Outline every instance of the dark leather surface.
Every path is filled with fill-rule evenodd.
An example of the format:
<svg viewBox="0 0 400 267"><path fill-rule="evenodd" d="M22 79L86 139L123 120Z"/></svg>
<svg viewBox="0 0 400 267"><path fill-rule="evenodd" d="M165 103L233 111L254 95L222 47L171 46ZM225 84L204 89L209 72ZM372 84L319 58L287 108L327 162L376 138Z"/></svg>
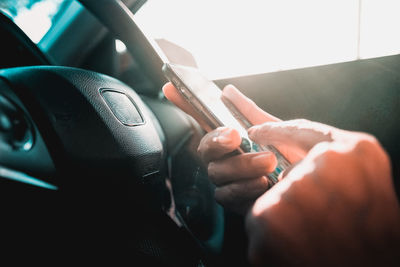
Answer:
<svg viewBox="0 0 400 267"><path fill-rule="evenodd" d="M4 69L0 71L0 77L15 94L19 103L31 118L54 164L53 173L47 173L59 190L50 192L43 189L32 190L30 186L9 182L1 182L0 196L3 206L0 228L3 238L1 244L14 244L17 248L22 241L33 251L45 251L56 252L66 256L69 252L74 259L81 254L87 259L96 256L97 260L114 255L129 256L130 244L139 242L138 237L144 226L148 229L167 223L155 218L166 217L161 208L166 195L164 179L166 174L163 143L164 137L157 120L133 89L110 77L84 70L62 67L41 66ZM114 115L101 96L99 91L102 87L122 92L130 97L140 111L146 123L142 125L132 126L123 125ZM35 157L19 157L14 166L24 165L24 161L31 161L33 165L41 160L40 155ZM42 246L35 246L35 240L41 240ZM169 231L180 231L176 226ZM33 169L24 171L31 173Z"/></svg>
<svg viewBox="0 0 400 267"><path fill-rule="evenodd" d="M133 90L115 79L93 72L63 67L48 67L32 67L1 70L0 75L6 79L28 110L42 135L59 171L76 171L103 174L110 171L129 175L143 182L142 177L159 170L161 165L163 153L163 147L153 119L149 119L149 111L147 107ZM133 100L145 119L146 124L135 126L126 126L119 122L106 104L99 91L102 87L125 93Z"/></svg>

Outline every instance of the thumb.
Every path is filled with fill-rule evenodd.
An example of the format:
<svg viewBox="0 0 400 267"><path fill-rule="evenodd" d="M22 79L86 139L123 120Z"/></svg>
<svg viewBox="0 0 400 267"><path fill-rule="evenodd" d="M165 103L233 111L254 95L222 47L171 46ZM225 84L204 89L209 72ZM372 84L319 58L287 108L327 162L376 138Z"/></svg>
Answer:
<svg viewBox="0 0 400 267"><path fill-rule="evenodd" d="M249 137L258 144L267 145L275 145L273 146L292 148L306 153L317 144L321 142L329 142L333 141L338 129L321 123L309 121L304 119L300 119L296 120L293 120L277 122L269 122L259 125L251 127L248 131Z"/></svg>
<svg viewBox="0 0 400 267"><path fill-rule="evenodd" d="M202 128L208 132L212 130L208 124L204 121L202 117L184 98L178 91L171 82L169 82L164 85L162 89L164 94L166 98L186 113L191 116L200 124Z"/></svg>

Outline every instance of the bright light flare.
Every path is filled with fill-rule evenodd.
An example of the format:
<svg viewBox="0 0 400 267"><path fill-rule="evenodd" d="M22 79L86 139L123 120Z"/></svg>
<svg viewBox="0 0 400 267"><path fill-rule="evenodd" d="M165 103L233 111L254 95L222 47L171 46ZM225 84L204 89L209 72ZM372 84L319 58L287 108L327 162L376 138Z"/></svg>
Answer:
<svg viewBox="0 0 400 267"><path fill-rule="evenodd" d="M125 53L127 51L127 47L126 46L121 40L117 39L115 41L115 45L116 51L120 54Z"/></svg>
<svg viewBox="0 0 400 267"><path fill-rule="evenodd" d="M400 0L373 0L365 1L362 2L361 31L360 37L361 35L360 58L369 58L389 55L398 54L400 53L400 35L398 34L400 25Z"/></svg>
<svg viewBox="0 0 400 267"><path fill-rule="evenodd" d="M49 0L45 1L41 1L34 4L31 9L26 9L26 8L18 10L18 15L14 18L14 22L26 33L33 42L38 43L40 41L50 28L52 24L51 17L53 14L57 12L61 0L54 0L50 1Z"/></svg>
<svg viewBox="0 0 400 267"><path fill-rule="evenodd" d="M312 66L355 60L360 54L362 58L396 53L400 52L400 38L396 33L400 24L400 2L396 0L301 0L250 0L246 1L224 0L206 0L200 1L178 0L153 0L148 2L136 13L136 20L150 36L169 40L189 50L194 56L200 69L209 77L214 79ZM361 20L359 20L360 2L362 7Z"/></svg>

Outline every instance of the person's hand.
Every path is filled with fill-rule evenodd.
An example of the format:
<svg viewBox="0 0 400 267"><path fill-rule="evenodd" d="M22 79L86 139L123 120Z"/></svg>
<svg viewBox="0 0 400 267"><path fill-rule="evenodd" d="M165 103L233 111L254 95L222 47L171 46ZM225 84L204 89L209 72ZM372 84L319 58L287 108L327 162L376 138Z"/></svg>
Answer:
<svg viewBox="0 0 400 267"><path fill-rule="evenodd" d="M246 219L246 225L249 241L249 259L257 266L271 265L279 266L399 266L400 240L400 211L392 181L390 160L381 146L375 138L367 134L340 130L323 124L302 120L281 122L271 122L251 128L249 132L250 138L259 143L276 145L283 151L290 151L299 158L291 160L298 161L282 180L260 197L249 212Z"/></svg>
<svg viewBox="0 0 400 267"><path fill-rule="evenodd" d="M171 83L167 83L162 89L166 97L177 106L197 120L202 127L208 132L202 139L198 148L198 151L204 163L207 164L209 177L216 186L215 195L216 200L226 208L241 214L245 214L250 206L254 203L255 199L265 192L271 186L266 176L270 172L274 170L276 166L276 159L274 154L269 152L251 153L242 154L233 156L231 152L237 149L241 141L238 131L224 127L213 130L209 128L199 115L183 98L177 90ZM271 121L279 121L279 119L261 110L256 104L241 93L233 85L227 85L223 91L223 95L235 105L243 115L247 117L252 124L259 124Z"/></svg>

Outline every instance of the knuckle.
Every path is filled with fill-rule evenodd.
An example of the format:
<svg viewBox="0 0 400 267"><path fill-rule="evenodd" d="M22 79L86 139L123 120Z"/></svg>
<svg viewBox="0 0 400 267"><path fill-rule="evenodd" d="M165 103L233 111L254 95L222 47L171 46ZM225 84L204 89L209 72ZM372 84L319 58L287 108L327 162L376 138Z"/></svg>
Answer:
<svg viewBox="0 0 400 267"><path fill-rule="evenodd" d="M354 147L354 152L361 157L358 158L364 159L368 159L373 160L378 163L382 166L390 165L390 158L376 137L372 135L363 132L360 138L359 137ZM366 164L368 164L367 161Z"/></svg>
<svg viewBox="0 0 400 267"><path fill-rule="evenodd" d="M259 139L268 137L271 133L271 126L269 124L265 123L260 125L256 128L257 130L252 133L252 138L257 140Z"/></svg>
<svg viewBox="0 0 400 267"><path fill-rule="evenodd" d="M288 128L294 130L309 129L314 127L310 127L316 123L310 121L306 119L301 118L299 119L295 119L285 122L284 125Z"/></svg>
<svg viewBox="0 0 400 267"><path fill-rule="evenodd" d="M303 118L299 119L296 119L292 120L293 124L298 125L306 125L312 123L308 120Z"/></svg>
<svg viewBox="0 0 400 267"><path fill-rule="evenodd" d="M358 135L355 139L354 143L353 150L354 153L364 157L366 156L370 156L382 150L382 149L378 141L374 136L364 133Z"/></svg>
<svg viewBox="0 0 400 267"><path fill-rule="evenodd" d="M361 144L365 146L368 145L374 145L378 144L378 141L375 136L372 135L367 133L356 133L356 142L357 144Z"/></svg>

